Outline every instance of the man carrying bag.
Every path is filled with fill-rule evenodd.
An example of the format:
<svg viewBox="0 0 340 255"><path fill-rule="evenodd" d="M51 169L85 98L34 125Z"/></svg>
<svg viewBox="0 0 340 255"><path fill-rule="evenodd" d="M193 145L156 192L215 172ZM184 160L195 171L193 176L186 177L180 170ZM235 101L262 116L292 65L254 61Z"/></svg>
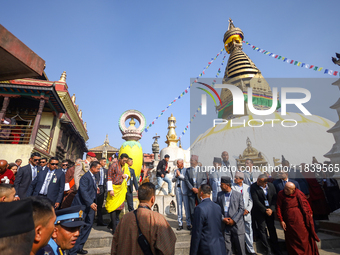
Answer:
<svg viewBox="0 0 340 255"><path fill-rule="evenodd" d="M155 201L155 185L149 182L146 182L139 187L138 192L138 198L140 203L138 209L123 216L118 225L114 234L112 242L111 254L113 255L117 254L122 255L126 254L143 255L156 255L158 254L171 255L175 254L175 248L176 238L175 234L163 215L153 211L151 209Z"/></svg>

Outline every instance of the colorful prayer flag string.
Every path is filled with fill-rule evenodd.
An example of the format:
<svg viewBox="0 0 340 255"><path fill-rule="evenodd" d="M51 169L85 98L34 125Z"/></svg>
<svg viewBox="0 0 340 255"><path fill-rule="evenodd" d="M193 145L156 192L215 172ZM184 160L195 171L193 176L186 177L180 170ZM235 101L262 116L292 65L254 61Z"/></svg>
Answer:
<svg viewBox="0 0 340 255"><path fill-rule="evenodd" d="M227 53L225 53L223 58L222 61L222 62L219 68L215 77L215 78L219 78L217 77L219 76L221 72L221 68L223 67L224 61L227 55ZM213 88L216 82L216 79L214 79L212 83L212 86Z"/></svg>
<svg viewBox="0 0 340 255"><path fill-rule="evenodd" d="M186 94L190 91L189 90L195 82L197 82L198 79L205 74L205 70L209 68L210 66L218 56L222 54L222 52L226 49L222 48L217 55L208 62L208 64L203 70L190 85L189 87L188 87L177 97L163 110L161 112L144 130L142 131L148 132L148 130L153 124L154 126L155 121L164 114L164 112L168 110L171 105L181 98Z"/></svg>
<svg viewBox="0 0 340 255"><path fill-rule="evenodd" d="M189 128L189 125L190 127L192 121L193 121L197 114L201 109L201 103L200 105L190 120L184 129L179 138L180 141L183 135L184 136L186 132Z"/></svg>
<svg viewBox="0 0 340 255"><path fill-rule="evenodd" d="M339 71L334 71L330 69L325 69L322 67L312 65L298 61L293 60L279 55L265 50L261 48L255 46L249 43L249 42L244 41L242 42L248 45L254 50L279 60L281 60L284 62L309 69L316 71L320 71L324 69L324 74L327 74L335 76L340 75Z"/></svg>

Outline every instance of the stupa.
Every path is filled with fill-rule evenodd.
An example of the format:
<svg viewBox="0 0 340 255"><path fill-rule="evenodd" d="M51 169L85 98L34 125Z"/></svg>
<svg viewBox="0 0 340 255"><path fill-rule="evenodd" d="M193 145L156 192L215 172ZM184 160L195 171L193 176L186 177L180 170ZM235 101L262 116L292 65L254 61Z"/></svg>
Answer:
<svg viewBox="0 0 340 255"><path fill-rule="evenodd" d="M242 43L244 35L241 29L236 27L231 19L229 19L229 26L223 40L226 51L230 54L223 81L223 84L230 84L236 86L242 90L244 95L245 114L236 116L233 115L233 100L231 92L227 89L222 89L220 95L222 104L217 107L218 112L218 118L229 120L227 124L220 124L210 128L205 132L199 135L191 145L190 149L192 154L198 155L201 163L205 166L211 166L214 157L220 157L223 151L229 151L229 159L234 166L244 164L244 159L241 154L244 150L245 142L248 138L251 143L251 147L262 153L256 157L265 164L273 166L277 165L277 161L283 153L288 161L292 164L298 165L301 163L311 163L313 155L319 160L326 160L323 154L330 149L334 141L333 136L326 131L335 125L332 121L316 115L305 115L301 113L297 113L287 112L287 115L282 115L278 112L265 116L260 116L252 114L247 107L247 91L250 86L253 91L253 97L252 101L255 109L260 110L265 110L271 108L274 96L269 85L262 75L260 70L246 54L242 51ZM281 124L283 120L292 119L298 124L293 127L286 127ZM275 125L272 119L276 120ZM195 128L192 124L191 128ZM251 127L249 124L251 120Z"/></svg>

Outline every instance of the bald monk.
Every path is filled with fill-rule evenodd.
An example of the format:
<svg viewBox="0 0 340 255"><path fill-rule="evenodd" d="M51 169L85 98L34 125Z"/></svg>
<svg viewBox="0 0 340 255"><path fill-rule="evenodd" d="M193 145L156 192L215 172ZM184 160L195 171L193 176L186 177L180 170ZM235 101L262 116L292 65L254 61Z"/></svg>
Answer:
<svg viewBox="0 0 340 255"><path fill-rule="evenodd" d="M0 160L0 183L6 183L6 179L8 179L9 183L10 184L14 184L15 177L12 171L8 169L7 170L8 164L9 163L5 160ZM6 177L8 178L5 178Z"/></svg>
<svg viewBox="0 0 340 255"><path fill-rule="evenodd" d="M290 182L287 182L283 190L278 193L277 200L277 215L285 235L285 241L287 249L289 255L297 255L304 254L317 255L319 254L316 242L317 240L319 243L319 239L315 233L312 212L306 197L300 190L296 188L294 183Z"/></svg>

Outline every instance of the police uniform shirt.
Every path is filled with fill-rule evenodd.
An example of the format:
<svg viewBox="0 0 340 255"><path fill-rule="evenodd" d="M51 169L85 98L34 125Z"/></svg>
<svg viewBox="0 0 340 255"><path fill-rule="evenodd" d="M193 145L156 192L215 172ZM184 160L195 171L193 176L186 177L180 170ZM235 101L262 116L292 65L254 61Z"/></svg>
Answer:
<svg viewBox="0 0 340 255"><path fill-rule="evenodd" d="M64 251L61 250L61 249L52 238L51 238L46 246L39 250L36 254L37 255L65 255Z"/></svg>

